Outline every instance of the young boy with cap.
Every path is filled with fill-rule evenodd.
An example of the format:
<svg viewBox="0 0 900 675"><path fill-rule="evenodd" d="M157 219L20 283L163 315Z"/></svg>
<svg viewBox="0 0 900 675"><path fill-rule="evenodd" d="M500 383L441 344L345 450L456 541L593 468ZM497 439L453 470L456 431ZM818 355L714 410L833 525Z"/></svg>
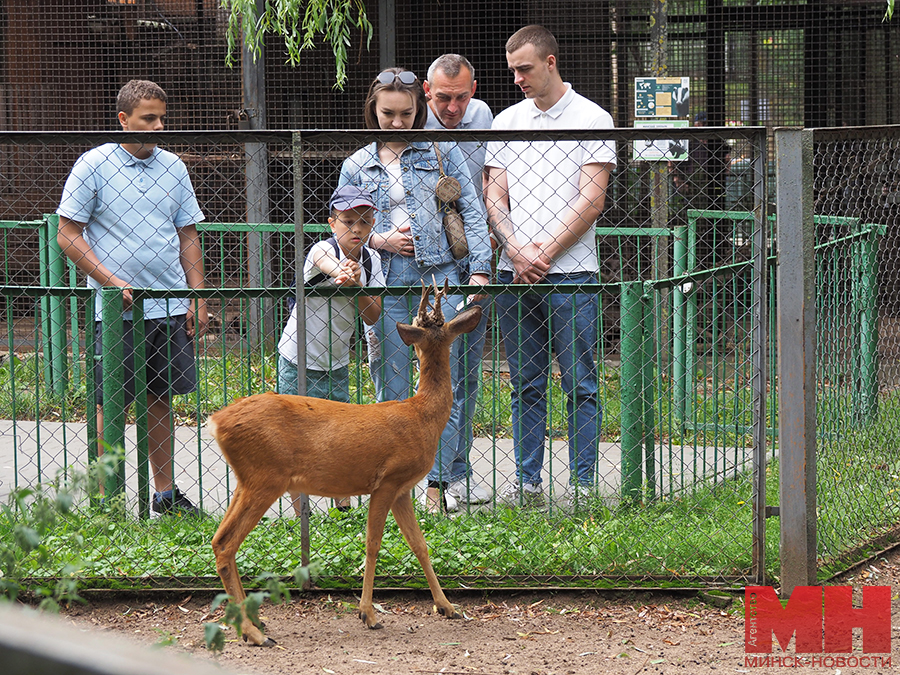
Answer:
<svg viewBox="0 0 900 675"><path fill-rule="evenodd" d="M346 185L335 189L329 204L330 214L328 221L333 233L331 238L315 243L306 258L303 273L305 285L323 287L386 286L379 254L365 245L375 223L374 201L370 193L356 186ZM349 402L349 368L350 342L356 322L357 309L367 325L375 324L381 313L381 298L376 296L334 297L307 297L305 302L306 368L306 396ZM279 342L278 391L282 394L298 394L297 306L291 312ZM336 501L338 510L349 509L349 498ZM295 512L300 507L295 501Z"/></svg>

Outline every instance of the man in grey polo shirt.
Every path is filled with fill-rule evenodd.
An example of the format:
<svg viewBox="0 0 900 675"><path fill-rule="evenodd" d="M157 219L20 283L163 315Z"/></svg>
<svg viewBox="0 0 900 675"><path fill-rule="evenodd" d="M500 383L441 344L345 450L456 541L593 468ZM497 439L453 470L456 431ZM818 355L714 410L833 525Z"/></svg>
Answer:
<svg viewBox="0 0 900 675"><path fill-rule="evenodd" d="M460 431L457 448L440 448L436 460L436 468L440 469L444 481L449 483L445 494L448 510L455 510L459 502L480 503L490 500L490 492L474 479L468 457L473 443L473 420L481 372L481 365L486 335L486 326L489 312L485 311L482 320L474 331L459 338L455 347L459 352L460 373L454 394L461 416L457 426ZM463 56L456 54L444 54L436 59L430 66L423 86L428 100L428 117L425 129L490 129L494 118L489 106L481 100L473 98L477 85L472 64ZM483 194L483 173L486 147L482 142L458 142L478 194ZM468 278L468 261L464 259L460 261L460 283L466 283ZM436 488L429 488L429 499L433 504L438 498Z"/></svg>

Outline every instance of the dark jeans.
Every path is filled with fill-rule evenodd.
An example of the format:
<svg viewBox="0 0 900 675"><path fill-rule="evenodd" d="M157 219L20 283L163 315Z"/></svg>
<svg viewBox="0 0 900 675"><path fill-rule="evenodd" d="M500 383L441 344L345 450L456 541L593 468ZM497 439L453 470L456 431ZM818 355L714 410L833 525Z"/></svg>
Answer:
<svg viewBox="0 0 900 675"><path fill-rule="evenodd" d="M512 389L512 422L519 483L541 483L547 422L547 387L550 375L550 349L555 351L562 375L562 387L567 399L570 484L593 485L603 411L599 402L597 369L594 361L597 345L598 298L595 294L575 293L544 294L529 293L522 295L502 294L497 297L496 303L509 366ZM548 275L546 282L559 285L576 285L597 282L597 276L591 273ZM512 284L512 272L499 272L499 283Z"/></svg>

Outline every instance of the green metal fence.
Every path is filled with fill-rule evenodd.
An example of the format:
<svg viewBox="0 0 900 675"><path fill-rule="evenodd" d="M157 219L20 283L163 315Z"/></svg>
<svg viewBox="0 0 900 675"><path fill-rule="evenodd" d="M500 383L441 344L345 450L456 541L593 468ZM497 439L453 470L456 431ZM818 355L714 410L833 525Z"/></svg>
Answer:
<svg viewBox="0 0 900 675"><path fill-rule="evenodd" d="M774 315L773 219L765 216L766 139L763 130L697 130L697 134L730 140L757 176L733 203L756 205L752 211L691 207L691 197L674 194L664 162L641 174L630 170L630 142L662 138L666 131L610 131L620 146L620 167L608 194L630 196L619 203L640 203L643 216L623 211L614 198L596 230L601 273L599 282L580 289L595 294L599 304L597 365L603 414L595 499L586 510L572 509L567 493L566 400L556 374L550 379L545 475L548 499L545 510L509 509L495 497L515 471L510 418L510 388L503 342L493 307L474 419L476 439L470 454L475 477L495 495L487 505L469 505L452 518L420 513L436 569L448 584L535 584L731 583L761 582L778 570L777 520L765 520L778 500L777 382L771 375L776 347L768 329ZM196 521L146 519L149 484L145 409L107 413L106 440L123 443L126 451L107 493L124 495L124 512L84 501L56 537L49 559L33 563L35 576L57 575L74 557L65 544L68 531L88 542L79 573L98 586L119 578L136 585L217 585L209 542L234 486L230 471L201 425L207 415L238 397L277 388L275 343L284 324L286 298L325 292L288 287L308 245L325 232L323 204L346 154L372 138L365 133L313 132L301 134L160 135L204 169L193 174L197 190L226 205L208 210L209 224L201 225L209 288L203 292L135 290L135 298L206 296L214 317L212 333L196 343L199 391L176 399L174 456L178 483L210 517ZM57 470L79 471L97 452L92 396L92 295L53 251L55 222L52 216L8 225L41 231L40 271L34 282L1 286L8 356L1 366L3 461L15 469L1 477L0 492L51 479ZM836 234L820 244L821 292L832 312L847 309L861 320L841 323L840 335L850 341L846 356L859 366L849 406L858 418L883 414L883 396L865 364L878 360L878 316L873 245L886 232L877 219L823 215L816 224ZM327 500L313 499L310 519L295 530L291 506L286 498L275 504L245 545L242 573L283 572L306 558L322 563L321 585L358 584L364 508L338 519ZM248 224L233 217L238 208L221 195L243 195L244 179L238 172L214 170L215 157L233 157L234 146L269 141L269 181L276 194L297 186L296 223ZM379 584L421 584L417 565L397 532L389 527L379 566ZM364 344L357 333L351 367L351 400L362 403L375 400ZM86 143L82 135L20 140L32 144ZM112 406L120 381L108 374L103 383ZM389 288L384 293L418 298L419 289ZM116 293L109 300L109 326L116 325ZM475 132L480 138L512 139L496 132ZM114 359L115 330L103 358ZM492 296L513 290L496 284L488 288Z"/></svg>

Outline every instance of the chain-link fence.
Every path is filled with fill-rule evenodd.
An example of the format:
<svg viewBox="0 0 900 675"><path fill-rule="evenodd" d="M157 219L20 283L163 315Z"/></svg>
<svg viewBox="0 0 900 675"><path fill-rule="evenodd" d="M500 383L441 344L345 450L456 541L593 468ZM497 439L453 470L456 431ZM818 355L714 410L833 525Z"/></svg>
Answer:
<svg viewBox="0 0 900 675"><path fill-rule="evenodd" d="M896 350L897 292L897 236L900 212L900 130L893 128L817 130L813 131L816 268L817 304L817 472L816 490L819 507L817 514L818 554L820 568L834 571L896 527L898 516L897 484L900 479L895 448L897 422L896 399L898 366ZM847 530L858 533L856 537L846 537Z"/></svg>
<svg viewBox="0 0 900 675"><path fill-rule="evenodd" d="M617 165L606 188L604 212L585 237L589 254L575 283L507 283L509 264L488 252L483 214L472 220L464 200L477 194L465 184L460 207L470 229L470 266L498 266L487 292L484 345L454 353L458 372L467 375L442 443L431 484L447 488L459 507L451 517L429 512L425 480L415 490L438 574L473 584L523 577L537 583L593 578L613 582L679 578L738 582L762 577L765 545L760 480L772 434L766 415L766 260L769 223L763 217L766 133L755 129L691 129L672 140L670 130L559 133L444 132L439 139L484 144L498 157L527 143L543 152L573 154L591 146ZM290 285L311 245L327 232L328 196L340 182L357 182L377 195L385 186L353 160L377 141L409 142L415 201L408 218L435 219L433 131L390 136L383 132L306 132L299 134L162 134L151 136L184 162L206 219L198 226L208 289L202 292L133 290L138 305L168 297L160 320L177 313L167 309L198 295L206 298L211 319L208 336L194 340L197 391L172 399L173 476L186 497L211 518L150 520L155 481L166 461L154 454L153 385L138 373L134 409L127 413L116 368L121 295L60 288L81 285L81 277L56 249L56 215L20 223L21 193L7 192L3 209L10 229L8 260L33 260L41 277L10 268L20 283L3 287L8 356L3 368L6 460L2 492L81 467L96 451L95 389L103 391L105 441L123 440L128 455L107 486L107 504L83 501L78 512L90 522L108 522L112 495L123 493L127 516L92 536L95 576L153 576L163 583L203 579L215 573L208 541L234 487L234 477L201 424L208 414L241 396L285 387L276 348L286 322L288 297L299 300L299 325L315 296L330 319L352 291ZM377 346L360 323L351 333L346 383L350 401L364 403L406 396L415 390L417 367L408 350L386 357L395 316L418 303L423 273L449 279L453 298L444 306L449 318L469 291L457 264L445 258L427 259L444 235L431 223L414 230L416 263L382 251L379 257L389 287L378 291L387 310L374 325ZM241 570L279 570L300 551L323 563L323 584L358 579L362 508L338 519L331 501L314 497L309 521L295 533L290 498L272 507ZM18 160L69 163L87 148L126 136L59 135L0 138ZM389 530L379 569L387 583L409 583L416 560ZM167 337L173 329L138 320L133 324L137 363L148 357L153 330ZM302 360L333 337L314 336L298 343L298 387L312 386ZM247 224L262 180L276 222ZM447 143L444 168L469 182L460 150ZM553 168L542 178L543 202L550 205L560 187ZM151 541L160 536L179 542L160 559ZM751 175L731 171L731 156L746 158ZM104 334L94 334L95 295L99 297ZM164 347L163 381L177 359ZM147 255L150 239L122 255ZM589 364L577 357L578 344L587 344ZM27 253L30 237L40 242L39 255ZM377 214L376 233L390 225ZM59 198L64 185L45 186ZM542 329L551 337L532 347ZM552 306L546 324L537 313ZM673 160L670 143L683 149Z"/></svg>
<svg viewBox="0 0 900 675"><path fill-rule="evenodd" d="M300 67L289 67L282 41L270 37L261 67L264 92L243 92L240 52L232 69L225 64L227 11L218 0L41 0L39 12L28 0L5 0L0 7L0 130L109 130L115 122L112 102L119 87L132 78L151 79L165 88L172 98L170 129L360 128L359 102L378 68L404 66L422 75L434 59L445 52L463 54L475 65L479 96L496 112L520 100L505 66L505 40L522 26L537 23L546 26L559 39L561 72L576 90L609 110L618 127L629 127L634 117L634 79L654 74L691 77L691 117L706 111L711 125L803 125L811 127L900 123L900 78L897 73L900 23L883 21L884 0L841 2L757 2L750 0L656 0L491 2L472 0L429 6L407 0L365 4L375 34L368 45L357 30L351 30L345 91L334 91L334 57L325 45L303 53ZM78 101L78 115L72 114L68 101Z"/></svg>

